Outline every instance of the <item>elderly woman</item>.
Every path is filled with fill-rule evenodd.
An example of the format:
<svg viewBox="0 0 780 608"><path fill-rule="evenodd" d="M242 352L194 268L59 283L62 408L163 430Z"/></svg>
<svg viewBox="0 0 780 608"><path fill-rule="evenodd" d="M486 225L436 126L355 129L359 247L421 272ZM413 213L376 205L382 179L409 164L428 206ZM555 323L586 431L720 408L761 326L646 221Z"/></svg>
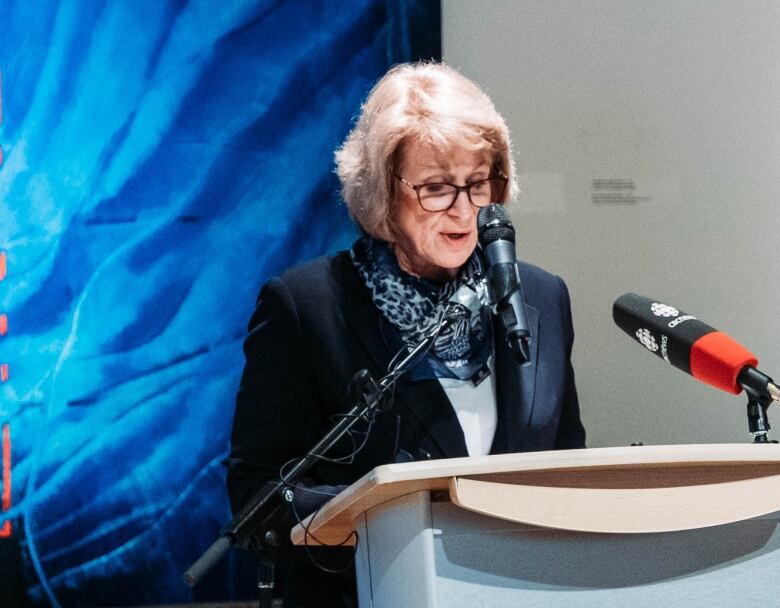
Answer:
<svg viewBox="0 0 780 608"><path fill-rule="evenodd" d="M277 478L284 463L305 453L331 425L334 417L350 408L347 386L355 372L366 367L374 378L382 377L395 353L420 341L456 292L475 293L474 286L486 266L476 240L478 209L494 202L505 203L516 193L508 129L486 94L471 81L443 64L397 65L376 84L364 105L358 122L335 157L346 203L362 234L350 250L293 268L263 286L245 344L246 364L237 398L228 481L233 508L241 507L266 480ZM486 306L477 306L439 336L430 352L397 384L391 408L377 416L361 449L345 462L320 462L306 480L315 496L327 496L379 465L399 461L583 447L584 438L570 358L573 336L569 298L563 280L534 266L519 263L531 333L531 364L518 366ZM286 594L290 605L348 606L355 582L317 571L312 564L293 562L288 572ZM334 458L351 454L355 444L347 440L335 449Z"/></svg>

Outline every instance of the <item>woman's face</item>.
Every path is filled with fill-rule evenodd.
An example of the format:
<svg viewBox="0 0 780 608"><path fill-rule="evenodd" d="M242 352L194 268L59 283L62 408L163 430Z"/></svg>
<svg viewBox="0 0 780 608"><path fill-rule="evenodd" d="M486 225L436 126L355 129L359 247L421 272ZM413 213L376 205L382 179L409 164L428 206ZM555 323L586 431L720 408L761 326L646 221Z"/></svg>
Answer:
<svg viewBox="0 0 780 608"><path fill-rule="evenodd" d="M416 192L408 185L397 180L394 215L395 237L394 250L400 266L405 271L416 276L442 281L454 278L460 268L471 255L477 245L477 231L476 220L478 209L469 202L466 192L460 192L454 204L448 210L436 212L425 211L419 204ZM418 185L435 182L445 182L461 186L490 176L490 163L484 154L458 149L451 150L444 154L429 147L417 144L406 144L401 150L400 161L396 169L397 174L412 185Z"/></svg>

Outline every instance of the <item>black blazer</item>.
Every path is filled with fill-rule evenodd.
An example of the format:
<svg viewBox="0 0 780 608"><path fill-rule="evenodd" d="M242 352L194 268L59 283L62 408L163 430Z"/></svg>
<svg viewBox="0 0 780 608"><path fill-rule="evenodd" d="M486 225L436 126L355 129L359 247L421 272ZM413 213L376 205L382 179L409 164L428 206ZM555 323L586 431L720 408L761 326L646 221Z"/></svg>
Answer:
<svg viewBox="0 0 780 608"><path fill-rule="evenodd" d="M346 251L333 256L320 258L292 269L267 283L261 291L244 346L246 361L237 398L228 469L228 489L234 510L244 504L267 480L277 477L282 464L305 453L330 427L333 416L350 409L346 386L356 371L366 368L376 380L384 374L393 354L382 338L380 316ZM573 337L569 297L563 280L532 265L519 264L527 304L531 338L531 363L519 368L496 327L494 347L498 419L491 454L584 447L585 438L570 359ZM399 453L418 459L468 456L463 432L447 396L437 380L400 380L391 409L378 415L366 444L350 464L319 463L310 473L311 484L350 484L376 466L396 461ZM346 438L336 449L337 455L352 452L352 443Z"/></svg>

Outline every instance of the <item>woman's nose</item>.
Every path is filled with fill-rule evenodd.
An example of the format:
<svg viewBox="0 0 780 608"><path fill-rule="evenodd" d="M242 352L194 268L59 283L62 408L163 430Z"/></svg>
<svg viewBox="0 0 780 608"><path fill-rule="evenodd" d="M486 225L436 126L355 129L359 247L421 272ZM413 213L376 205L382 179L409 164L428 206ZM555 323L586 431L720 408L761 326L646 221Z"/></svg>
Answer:
<svg viewBox="0 0 780 608"><path fill-rule="evenodd" d="M448 210L449 215L454 217L467 218L474 215L474 207L469 199L466 191L462 190L458 194L453 204Z"/></svg>

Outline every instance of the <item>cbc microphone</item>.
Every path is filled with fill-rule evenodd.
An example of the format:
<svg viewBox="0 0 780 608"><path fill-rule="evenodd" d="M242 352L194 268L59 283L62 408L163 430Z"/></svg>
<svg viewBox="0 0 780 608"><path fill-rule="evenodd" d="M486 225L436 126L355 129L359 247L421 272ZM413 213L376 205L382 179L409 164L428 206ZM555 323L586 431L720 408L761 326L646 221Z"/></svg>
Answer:
<svg viewBox="0 0 780 608"><path fill-rule="evenodd" d="M530 334L521 282L516 261L514 228L503 206L496 204L492 204L479 210L477 221L479 242L485 253L488 262L487 275L490 300L494 304L493 311L498 318L511 351L519 364L526 364L530 359L529 349Z"/></svg>
<svg viewBox="0 0 780 608"><path fill-rule="evenodd" d="M704 383L737 395L744 388L751 397L755 396L780 402L780 390L771 378L756 369L758 362L756 356L730 337L694 317L664 303L629 292L618 298L613 304L613 319L620 328L667 362Z"/></svg>

